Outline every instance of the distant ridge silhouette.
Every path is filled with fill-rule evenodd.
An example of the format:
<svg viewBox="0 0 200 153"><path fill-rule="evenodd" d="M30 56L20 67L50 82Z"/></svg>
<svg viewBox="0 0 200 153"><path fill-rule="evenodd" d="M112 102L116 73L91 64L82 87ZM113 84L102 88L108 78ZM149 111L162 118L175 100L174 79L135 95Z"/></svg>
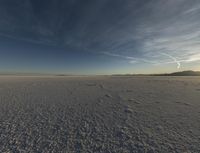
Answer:
<svg viewBox="0 0 200 153"><path fill-rule="evenodd" d="M153 74L153 76L200 76L200 71L193 71L189 70L187 71L175 72L171 73L161 74Z"/></svg>

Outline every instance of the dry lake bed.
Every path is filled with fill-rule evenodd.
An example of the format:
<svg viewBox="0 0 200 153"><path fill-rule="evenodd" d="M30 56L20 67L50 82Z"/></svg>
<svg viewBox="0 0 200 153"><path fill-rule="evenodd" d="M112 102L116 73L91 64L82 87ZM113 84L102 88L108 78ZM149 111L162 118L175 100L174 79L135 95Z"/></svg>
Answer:
<svg viewBox="0 0 200 153"><path fill-rule="evenodd" d="M143 77L121 76L66 77L34 77L0 76L0 153L65 153L200 153L200 77Z"/></svg>

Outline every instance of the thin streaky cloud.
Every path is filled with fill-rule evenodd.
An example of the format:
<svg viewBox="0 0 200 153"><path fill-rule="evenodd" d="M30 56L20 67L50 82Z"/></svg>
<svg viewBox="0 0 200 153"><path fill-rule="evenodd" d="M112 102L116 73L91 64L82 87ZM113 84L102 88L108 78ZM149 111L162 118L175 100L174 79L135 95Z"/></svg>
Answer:
<svg viewBox="0 0 200 153"><path fill-rule="evenodd" d="M11 39L20 41L27 42L35 44L42 44L48 46L53 46L57 45L55 44L51 41L50 40L46 40L46 43L43 39L43 41L30 39L19 37L14 36L6 34L0 33L0 37L10 38Z"/></svg>
<svg viewBox="0 0 200 153"><path fill-rule="evenodd" d="M192 13L196 11L200 10L200 5L199 5L195 7L187 10L182 14L187 14Z"/></svg>
<svg viewBox="0 0 200 153"><path fill-rule="evenodd" d="M130 61L128 62L132 64L135 63L142 62L154 64L160 64L156 61L150 60L143 58L138 58L130 56L126 56L113 53L107 52L102 52L102 54L109 56L122 58L127 60Z"/></svg>

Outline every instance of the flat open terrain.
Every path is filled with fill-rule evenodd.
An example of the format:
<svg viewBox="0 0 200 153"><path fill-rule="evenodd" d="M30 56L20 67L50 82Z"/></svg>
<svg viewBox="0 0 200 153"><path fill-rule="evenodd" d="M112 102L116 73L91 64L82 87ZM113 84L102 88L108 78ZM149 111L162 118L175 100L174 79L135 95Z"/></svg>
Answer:
<svg viewBox="0 0 200 153"><path fill-rule="evenodd" d="M12 77L0 76L0 152L3 153L29 153L49 153L47 152L57 153L61 152L66 153L151 153L200 153L200 77L132 77L128 76L114 77L109 76L89 77Z"/></svg>

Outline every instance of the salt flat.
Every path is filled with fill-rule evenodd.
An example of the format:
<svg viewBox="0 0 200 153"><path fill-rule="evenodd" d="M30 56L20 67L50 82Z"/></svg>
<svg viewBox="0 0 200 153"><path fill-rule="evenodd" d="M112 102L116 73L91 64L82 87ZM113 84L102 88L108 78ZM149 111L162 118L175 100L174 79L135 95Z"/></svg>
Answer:
<svg viewBox="0 0 200 153"><path fill-rule="evenodd" d="M0 152L23 153L42 153L53 152L57 153L61 152L66 153L112 153L200 153L200 77L143 77L121 76L72 77L49 77L45 76L41 77L13 77L0 76Z"/></svg>

